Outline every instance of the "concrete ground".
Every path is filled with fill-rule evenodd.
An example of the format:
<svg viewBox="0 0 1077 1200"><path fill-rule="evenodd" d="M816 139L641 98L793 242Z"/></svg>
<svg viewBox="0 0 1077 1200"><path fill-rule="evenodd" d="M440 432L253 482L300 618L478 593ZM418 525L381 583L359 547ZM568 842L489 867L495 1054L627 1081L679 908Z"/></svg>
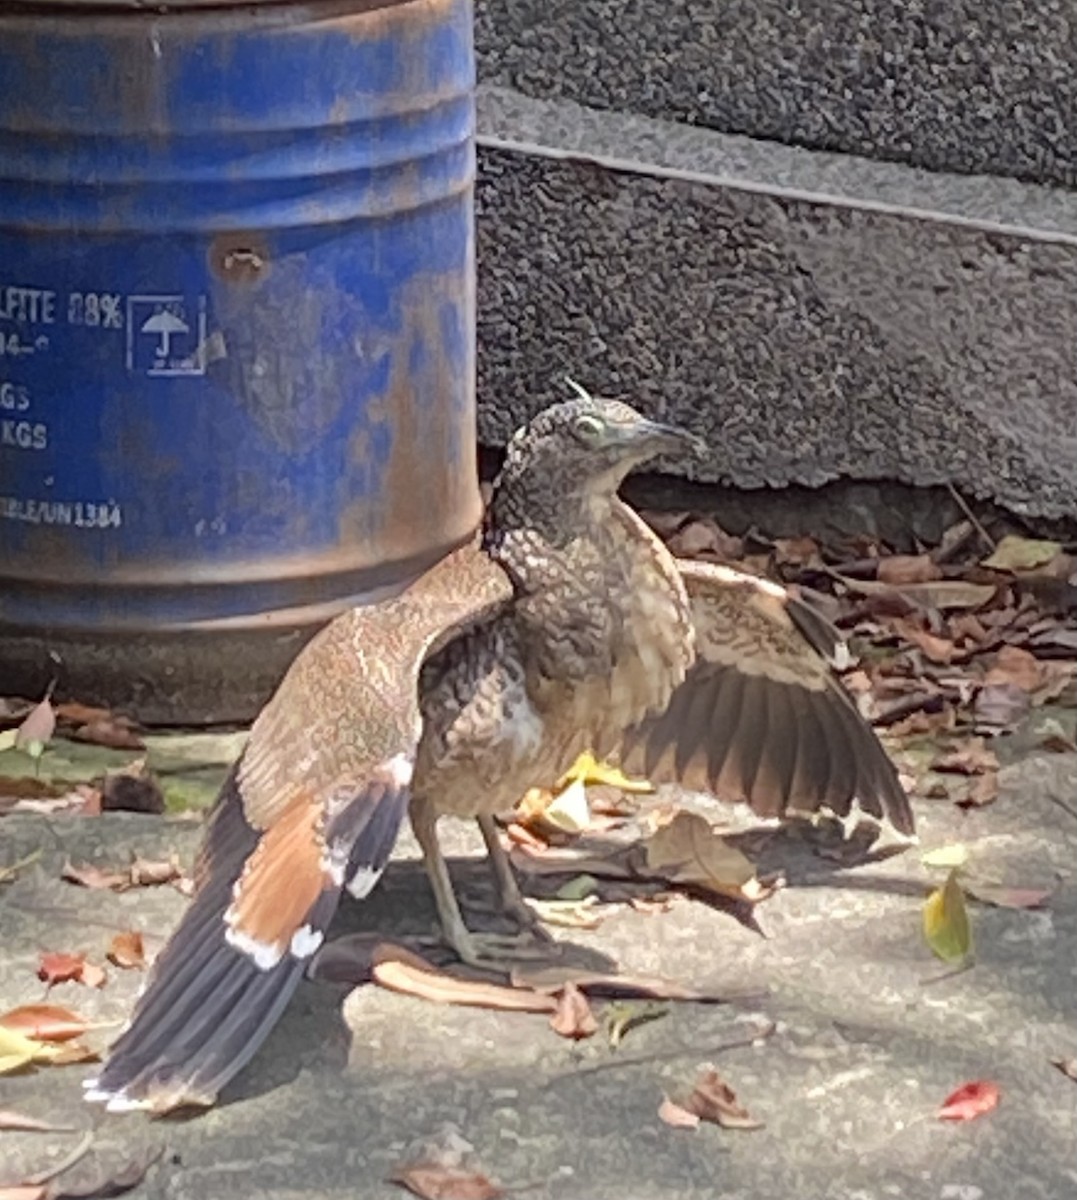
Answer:
<svg viewBox="0 0 1077 1200"><path fill-rule="evenodd" d="M556 1037L544 1016L441 1007L366 985L356 989L307 982L269 1042L215 1110L182 1123L105 1114L82 1103L80 1082L93 1068L65 1067L0 1078L0 1107L95 1131L94 1148L71 1178L104 1177L148 1145L165 1151L136 1194L175 1200L312 1197L386 1197L403 1194L385 1179L410 1144L449 1123L474 1146L476 1159L509 1193L562 1200L703 1200L1062 1200L1077 1194L1077 1086L1050 1063L1077 1054L1077 820L1064 809L1077 795L1077 754L1030 751L1003 769L998 802L966 813L944 801L919 801L922 846L881 861L845 868L802 837L775 835L753 845L762 870L784 869L789 884L757 909L761 937L726 913L683 897L665 914L621 908L595 931L561 930L558 935L614 956L627 969L662 973L688 983L764 995L735 1005L674 1004L666 1017L632 1030L616 1050L602 1033L578 1044ZM0 819L0 867L40 849L41 859L0 890L0 1010L43 998L35 972L41 950L83 950L99 962L114 932L138 926L152 952L180 914L185 899L168 886L114 893L82 890L58 878L65 858L108 865L177 851L188 862L198 839L197 825L170 818L116 815L62 818L15 814ZM951 974L923 944L920 912L927 882L941 873L923 867L919 851L960 841L969 847L976 872L1014 886L1056 888L1045 908L1032 911L971 905L976 951L973 969ZM432 931L432 902L409 836L372 900L342 911L338 928L403 936ZM754 1132L669 1128L656 1116L663 1094L687 1087L711 1060L765 1128ZM0 1183L46 1167L71 1149L79 1134L24 1134L0 1132ZM113 970L100 992L70 983L55 987L49 999L103 1020L123 1018L139 985L139 972ZM1003 1095L998 1110L965 1125L936 1120L937 1106L958 1085L977 1078L997 1081ZM453 827L447 843L466 894L486 888L472 831ZM777 1032L754 1045L744 1043L769 1021Z"/></svg>

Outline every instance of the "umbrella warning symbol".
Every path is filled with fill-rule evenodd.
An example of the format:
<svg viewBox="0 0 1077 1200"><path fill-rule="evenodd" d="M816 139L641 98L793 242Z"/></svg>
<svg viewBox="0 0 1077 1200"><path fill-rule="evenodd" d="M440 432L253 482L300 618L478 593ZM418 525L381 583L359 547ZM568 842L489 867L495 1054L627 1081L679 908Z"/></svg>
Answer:
<svg viewBox="0 0 1077 1200"><path fill-rule="evenodd" d="M142 295L128 297L128 331L127 368L133 373L156 377L197 376L205 373L206 312L205 297L188 298L182 295Z"/></svg>

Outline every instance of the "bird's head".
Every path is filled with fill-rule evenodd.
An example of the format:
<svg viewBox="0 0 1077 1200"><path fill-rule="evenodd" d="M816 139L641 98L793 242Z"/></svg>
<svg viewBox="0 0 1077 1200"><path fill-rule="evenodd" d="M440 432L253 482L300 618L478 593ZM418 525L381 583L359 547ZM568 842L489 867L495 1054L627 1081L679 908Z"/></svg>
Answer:
<svg viewBox="0 0 1077 1200"><path fill-rule="evenodd" d="M571 526L585 510L610 502L629 471L665 453L698 454L703 447L699 439L681 428L652 421L623 401L592 397L576 386L577 398L550 406L515 433L509 444L502 469L495 483L491 503L491 522L503 525L555 521Z"/></svg>

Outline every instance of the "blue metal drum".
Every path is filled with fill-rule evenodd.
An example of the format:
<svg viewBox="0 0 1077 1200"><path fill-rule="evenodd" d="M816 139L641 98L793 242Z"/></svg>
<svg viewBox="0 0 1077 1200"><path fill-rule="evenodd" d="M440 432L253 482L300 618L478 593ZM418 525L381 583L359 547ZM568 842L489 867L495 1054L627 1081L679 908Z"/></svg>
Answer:
<svg viewBox="0 0 1077 1200"><path fill-rule="evenodd" d="M480 516L474 459L473 56L470 0L311 0L303 4L168 0L163 4L38 0L0 7L0 630L16 639L39 638L64 678L65 643L209 631L312 627L343 607L408 579L468 534Z"/></svg>

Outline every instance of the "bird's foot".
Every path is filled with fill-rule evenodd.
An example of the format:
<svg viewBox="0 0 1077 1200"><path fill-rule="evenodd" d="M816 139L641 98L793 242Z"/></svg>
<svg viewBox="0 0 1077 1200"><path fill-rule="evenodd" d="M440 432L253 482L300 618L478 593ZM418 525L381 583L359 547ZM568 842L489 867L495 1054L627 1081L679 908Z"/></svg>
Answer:
<svg viewBox="0 0 1077 1200"><path fill-rule="evenodd" d="M447 940L461 961L470 966L481 968L496 968L518 962L538 962L556 959L558 955L558 943L542 930L539 937L530 929L515 934L477 933L467 930L457 930L447 936Z"/></svg>

